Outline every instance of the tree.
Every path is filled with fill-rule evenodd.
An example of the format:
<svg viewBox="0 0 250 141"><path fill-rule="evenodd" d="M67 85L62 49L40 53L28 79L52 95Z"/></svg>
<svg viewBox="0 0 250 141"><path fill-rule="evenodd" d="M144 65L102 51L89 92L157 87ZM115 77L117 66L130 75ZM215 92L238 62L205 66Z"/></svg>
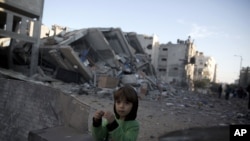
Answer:
<svg viewBox="0 0 250 141"><path fill-rule="evenodd" d="M208 79L203 79L199 80L195 80L194 83L194 87L197 88L207 88L209 86L210 82L210 80Z"/></svg>

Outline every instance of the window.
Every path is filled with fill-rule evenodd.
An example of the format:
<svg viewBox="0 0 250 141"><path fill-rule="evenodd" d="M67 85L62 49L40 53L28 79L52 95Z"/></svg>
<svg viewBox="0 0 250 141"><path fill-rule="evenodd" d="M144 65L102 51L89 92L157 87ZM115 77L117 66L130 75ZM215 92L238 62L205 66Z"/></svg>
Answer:
<svg viewBox="0 0 250 141"><path fill-rule="evenodd" d="M151 50L152 48L152 44L151 44L147 46L147 49Z"/></svg>
<svg viewBox="0 0 250 141"><path fill-rule="evenodd" d="M7 14L4 12L0 11L0 29L5 29L6 24Z"/></svg>
<svg viewBox="0 0 250 141"><path fill-rule="evenodd" d="M159 69L159 72L166 72L166 69Z"/></svg>
<svg viewBox="0 0 250 141"><path fill-rule="evenodd" d="M161 50L165 51L168 51L168 48L164 48Z"/></svg>
<svg viewBox="0 0 250 141"><path fill-rule="evenodd" d="M21 31L18 31L18 28L20 28L22 19L20 18L22 17L16 16L14 14L13 21L12 32L16 32L17 33Z"/></svg>
<svg viewBox="0 0 250 141"><path fill-rule="evenodd" d="M161 61L167 61L167 59L166 58L162 58Z"/></svg>

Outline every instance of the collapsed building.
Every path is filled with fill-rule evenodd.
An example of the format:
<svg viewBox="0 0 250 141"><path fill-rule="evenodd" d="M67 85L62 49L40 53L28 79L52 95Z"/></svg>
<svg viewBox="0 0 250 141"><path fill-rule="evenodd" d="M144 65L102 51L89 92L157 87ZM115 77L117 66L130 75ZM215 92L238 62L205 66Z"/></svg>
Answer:
<svg viewBox="0 0 250 141"><path fill-rule="evenodd" d="M120 28L86 28L88 29L83 29L66 32L62 32L56 36L53 36L42 39L39 51L39 65L46 75L53 75L54 78L62 80L66 82L83 83L89 83L95 86L113 88L121 84L138 84L137 80L140 78L152 80L148 82L155 82L156 76L154 68L150 62L150 60L143 50L139 42L134 34L127 33L123 33ZM106 83L102 82L106 80Z"/></svg>
<svg viewBox="0 0 250 141"><path fill-rule="evenodd" d="M113 88L127 84L132 84L139 92L143 86L144 91L143 95L146 95L145 91L157 89L157 78L155 70L150 58L145 52L141 45L136 33L132 32L124 32L119 28L86 28L82 29L69 31L65 30L56 35L45 37L40 40L37 72L33 78L46 82L56 81L60 80L67 83L71 83L82 84L87 83L93 87L104 88ZM25 68L28 68L30 63L33 61L30 55L32 50L32 43L21 41L15 44L15 48L13 50L13 63L22 72L26 74ZM43 77L37 77L37 75L41 76ZM25 67L19 67L21 66L27 66Z"/></svg>

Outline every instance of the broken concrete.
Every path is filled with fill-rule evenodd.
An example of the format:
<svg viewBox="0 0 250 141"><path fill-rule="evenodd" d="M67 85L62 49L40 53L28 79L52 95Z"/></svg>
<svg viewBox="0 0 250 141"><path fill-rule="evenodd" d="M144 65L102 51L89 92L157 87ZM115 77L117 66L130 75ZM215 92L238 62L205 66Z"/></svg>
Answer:
<svg viewBox="0 0 250 141"><path fill-rule="evenodd" d="M81 102L73 96L64 93L59 90L46 86L39 84L16 80L0 78L0 89L1 93L0 98L0 136L1 140L19 140L23 141L28 139L28 134L30 131L34 131L46 128L52 128L60 126L64 126L72 128L78 132L84 134L88 134L88 123L90 108L90 106L86 104Z"/></svg>
<svg viewBox="0 0 250 141"><path fill-rule="evenodd" d="M51 75L55 78L54 74L58 74L58 70L66 70L64 75L69 75L70 73L75 72L79 73L83 79L83 81L73 80L66 79L68 82L83 83L87 82L92 85L97 86L96 84L103 84L98 87L104 88L107 86L102 85L107 82L99 82L102 81L107 81L98 77L106 75L115 79L121 80L117 84L110 86L106 87L108 88L123 85L129 83L125 81L126 75L130 75L139 76L143 73L148 77L139 78L150 83L156 83L156 75L155 70L148 57L144 52L137 38L135 33L131 34L124 34L120 28L90 28L88 29L84 29L76 30L68 32L52 37L44 38L40 47L40 58L41 62L40 67L44 70L45 74ZM129 79L134 82L128 82L131 84L140 86L138 79ZM49 43L52 38L57 41L50 45ZM56 78L65 81L65 78L61 78L56 75ZM56 38L64 39L60 41ZM60 75L63 75L62 71L60 71ZM150 81L147 79L149 77Z"/></svg>
<svg viewBox="0 0 250 141"><path fill-rule="evenodd" d="M100 76L98 82L98 87L101 88L116 88L118 86L119 80L120 79L108 76Z"/></svg>
<svg viewBox="0 0 250 141"><path fill-rule="evenodd" d="M71 64L71 68L73 68L82 75L85 79L86 80L92 79L93 77L93 76L91 72L80 60L78 56L76 56L76 55L72 48L68 46L62 46L59 48L62 53L67 60L69 60L70 64Z"/></svg>
<svg viewBox="0 0 250 141"><path fill-rule="evenodd" d="M72 128L71 127L67 127L62 126L58 127L51 128L45 129L43 129L32 131L29 133L28 141L94 141L94 140L90 134L83 134L82 132L78 132Z"/></svg>
<svg viewBox="0 0 250 141"><path fill-rule="evenodd" d="M36 69L38 65L38 51L40 40L40 36L41 30L40 30L42 23L43 8L44 4L44 0L20 0L18 3L14 1L10 0L0 0L0 38L11 38L9 46L8 45L9 50L7 59L5 58L8 62L7 68L13 69L14 64L13 59L13 50L16 48L14 47L17 42L22 41L28 42L33 45L32 46L31 52L29 57L31 61L24 65L28 66L29 75L32 75L36 73Z"/></svg>
<svg viewBox="0 0 250 141"><path fill-rule="evenodd" d="M102 32L97 29L89 29L88 31L88 35L86 37L87 40L91 46L90 46L97 54L99 59L100 59L106 63L107 63L108 66L113 67L117 67L118 65L115 59L115 53L112 49L110 45L107 41L102 33Z"/></svg>
<svg viewBox="0 0 250 141"><path fill-rule="evenodd" d="M39 51L39 68L42 68L37 73L42 73L41 75L45 77L49 76L54 79L58 79L65 82L70 83L72 82L82 84L86 82L97 87L99 77L106 75L115 78L119 80L123 78L123 75L137 75L142 72L150 79L149 83L155 83L156 77L155 70L148 56L144 53L135 33L125 33L119 28L88 28L84 29L70 31L64 30L59 34L41 39ZM29 43L21 42L17 42L15 46L13 57L16 64L15 70L18 70L26 75L25 67L22 65L27 65L32 61L29 55L31 51L31 46ZM126 84L126 82L119 81L118 86ZM69 79L76 76L78 76L78 79ZM136 80L132 84L139 85ZM145 76L143 79L148 82Z"/></svg>

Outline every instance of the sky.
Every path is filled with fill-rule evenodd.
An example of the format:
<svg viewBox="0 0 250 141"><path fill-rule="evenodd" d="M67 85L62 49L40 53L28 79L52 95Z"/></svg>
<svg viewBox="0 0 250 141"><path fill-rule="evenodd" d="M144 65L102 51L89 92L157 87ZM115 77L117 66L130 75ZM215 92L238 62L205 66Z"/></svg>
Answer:
<svg viewBox="0 0 250 141"><path fill-rule="evenodd" d="M203 52L205 56L209 56L214 58L218 66L217 75L217 81L228 83L233 83L239 76L241 60L242 57L242 67L250 67L250 0L71 0L67 2L59 0L45 0L43 12L42 23L50 28L54 24L67 27L74 29L90 28L95 27L101 27L105 28L109 27L120 28L125 32L135 32L139 34L145 34L150 36L157 35L161 44L164 44L170 42L177 43L177 39L186 40L189 35L194 42L197 51Z"/></svg>

